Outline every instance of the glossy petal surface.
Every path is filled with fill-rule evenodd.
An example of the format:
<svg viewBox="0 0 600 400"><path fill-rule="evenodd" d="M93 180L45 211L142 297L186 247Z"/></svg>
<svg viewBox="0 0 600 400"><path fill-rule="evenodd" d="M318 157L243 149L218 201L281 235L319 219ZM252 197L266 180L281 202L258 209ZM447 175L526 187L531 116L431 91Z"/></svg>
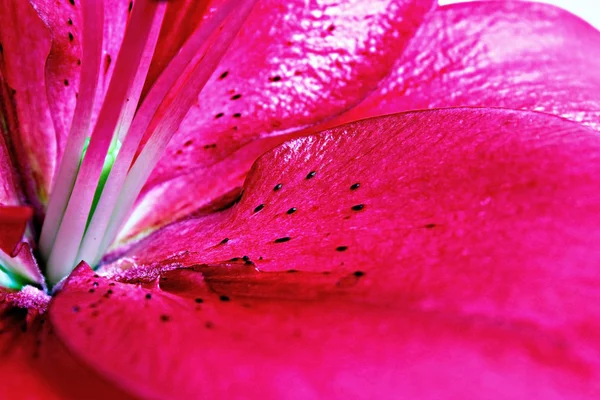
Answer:
<svg viewBox="0 0 600 400"><path fill-rule="evenodd" d="M600 76L600 32L582 20L562 10L548 5L511 1L492 1L452 5L440 8L431 14L405 52L395 65L392 73L373 94L357 107L330 124L334 124L363 118L408 110L447 107L470 106L502 107L538 111L558 115L600 130Z"/></svg>
<svg viewBox="0 0 600 400"><path fill-rule="evenodd" d="M176 393L280 396L291 393L304 397L343 397L343 393L358 393L366 398L400 395L409 398L525 398L541 393L544 398L592 398L599 393L600 360L598 291L599 235L595 217L600 210L597 184L600 137L593 130L544 114L485 109L477 110L454 109L412 113L364 121L310 137L294 140L260 158L249 175L241 201L228 211L171 225L135 247L115 268L132 268L106 280L81 267L71 276L50 307L50 315L67 347L105 376L136 394L168 397ZM168 271L182 265L190 269Z"/></svg>
<svg viewBox="0 0 600 400"><path fill-rule="evenodd" d="M299 0L286 2L263 0L258 3L213 77L198 98L198 105L192 108L168 147L163 158L151 176L137 212L140 223L129 228L126 236L131 237L191 213L215 199L204 194L213 187L229 185L222 195L235 188L239 181L219 181L204 173L245 145L260 138L277 135L319 122L345 110L359 102L378 85L404 48L433 4L431 0L324 1L310 2ZM145 206L148 200L161 196L166 203L178 203L177 212L169 214L158 214ZM180 200L182 194L178 189L183 181L187 187L187 206ZM248 170L241 169L235 173L242 177Z"/></svg>

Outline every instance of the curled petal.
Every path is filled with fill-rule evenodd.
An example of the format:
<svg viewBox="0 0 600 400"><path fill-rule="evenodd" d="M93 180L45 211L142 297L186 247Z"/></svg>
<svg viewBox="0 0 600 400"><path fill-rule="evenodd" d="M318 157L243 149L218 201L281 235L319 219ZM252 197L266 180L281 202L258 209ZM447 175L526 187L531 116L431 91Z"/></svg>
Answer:
<svg viewBox="0 0 600 400"><path fill-rule="evenodd" d="M4 251L5 253L12 254L15 249L22 239L27 225L33 214L31 207L21 206L0 206L0 250Z"/></svg>

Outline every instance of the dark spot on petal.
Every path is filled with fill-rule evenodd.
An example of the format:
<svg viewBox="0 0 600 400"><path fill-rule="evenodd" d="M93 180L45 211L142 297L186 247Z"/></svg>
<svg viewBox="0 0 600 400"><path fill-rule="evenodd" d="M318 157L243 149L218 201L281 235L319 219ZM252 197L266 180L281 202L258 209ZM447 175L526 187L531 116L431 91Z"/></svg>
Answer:
<svg viewBox="0 0 600 400"><path fill-rule="evenodd" d="M80 307L76 305L72 307L72 311L76 313L80 311Z"/></svg>
<svg viewBox="0 0 600 400"><path fill-rule="evenodd" d="M350 190L355 190L359 188L360 187L360 183L356 183L350 186Z"/></svg>
<svg viewBox="0 0 600 400"><path fill-rule="evenodd" d="M436 227L436 224L434 223L427 223L429 224L425 224L424 227L428 229L431 229Z"/></svg>
<svg viewBox="0 0 600 400"><path fill-rule="evenodd" d="M221 295L219 298L221 301L226 302L230 301L230 298L229 297L225 295Z"/></svg>
<svg viewBox="0 0 600 400"><path fill-rule="evenodd" d="M226 244L229 240L229 238L225 238L219 243L222 244Z"/></svg>
<svg viewBox="0 0 600 400"><path fill-rule="evenodd" d="M194 301L197 303L203 303L203 299L201 298L196 298Z"/></svg>
<svg viewBox="0 0 600 400"><path fill-rule="evenodd" d="M133 1L130 1L128 9L128 12L129 14L132 10L133 6Z"/></svg>
<svg viewBox="0 0 600 400"><path fill-rule="evenodd" d="M278 183L273 189L273 191L277 191L281 189L282 188L282 184L280 183Z"/></svg>
<svg viewBox="0 0 600 400"><path fill-rule="evenodd" d="M263 204L258 205L256 208L255 206L254 213L261 211L265 206L264 204Z"/></svg>
<svg viewBox="0 0 600 400"><path fill-rule="evenodd" d="M192 140L188 140L183 144L186 148L187 147L193 144L193 141Z"/></svg>
<svg viewBox="0 0 600 400"><path fill-rule="evenodd" d="M316 171L311 171L311 172L307 174L306 179L311 179L316 175Z"/></svg>
<svg viewBox="0 0 600 400"><path fill-rule="evenodd" d="M223 79L227 77L228 75L228 71L223 72L220 76L219 79Z"/></svg>
<svg viewBox="0 0 600 400"><path fill-rule="evenodd" d="M89 291L89 293L93 293L96 291L93 289L89 289L88 293Z"/></svg>
<svg viewBox="0 0 600 400"><path fill-rule="evenodd" d="M168 322L170 320L170 316L166 315L167 314L163 314L160 316L160 320L163 322Z"/></svg>
<svg viewBox="0 0 600 400"><path fill-rule="evenodd" d="M74 6L75 4L75 0L69 0L69 3Z"/></svg>
<svg viewBox="0 0 600 400"><path fill-rule="evenodd" d="M115 286L115 284L116 283L113 282L109 283L109 286Z"/></svg>
<svg viewBox="0 0 600 400"><path fill-rule="evenodd" d="M359 205L355 205L350 208L354 211L362 211L360 210L364 209L364 204L357 204Z"/></svg>
<svg viewBox="0 0 600 400"><path fill-rule="evenodd" d="M68 18L67 22L68 24L69 25L73 25L73 23L72 19Z"/></svg>
<svg viewBox="0 0 600 400"><path fill-rule="evenodd" d="M241 117L241 113L236 113L234 114L233 115L234 118L239 118Z"/></svg>
<svg viewBox="0 0 600 400"><path fill-rule="evenodd" d="M110 295L114 293L113 290L109 289L107 292L108 295Z"/></svg>
<svg viewBox="0 0 600 400"><path fill-rule="evenodd" d="M281 80L282 79L279 75L271 77L268 79L272 82L277 82Z"/></svg>
<svg viewBox="0 0 600 400"><path fill-rule="evenodd" d="M366 274L362 271L356 271L352 274L357 277L361 277L365 275Z"/></svg>
<svg viewBox="0 0 600 400"><path fill-rule="evenodd" d="M281 237L283 238L279 238L274 241L276 243L281 243L290 241L292 239L289 237Z"/></svg>
<svg viewBox="0 0 600 400"><path fill-rule="evenodd" d="M81 64L81 59L78 59L77 61L77 65L80 66Z"/></svg>
<svg viewBox="0 0 600 400"><path fill-rule="evenodd" d="M205 323L205 327L208 329L212 329L214 326L214 324L212 322L208 321Z"/></svg>
<svg viewBox="0 0 600 400"><path fill-rule="evenodd" d="M285 272L289 273L297 273L298 271L294 269L290 269Z"/></svg>
<svg viewBox="0 0 600 400"><path fill-rule="evenodd" d="M238 261L241 259L239 257L235 257L231 259L229 260L231 261L235 261L233 262Z"/></svg>
<svg viewBox="0 0 600 400"><path fill-rule="evenodd" d="M241 258L245 261L249 261L250 259L250 257L246 255L245 255Z"/></svg>
<svg viewBox="0 0 600 400"><path fill-rule="evenodd" d="M291 214L295 213L297 209L294 207L290 208L286 213L288 214Z"/></svg>
<svg viewBox="0 0 600 400"><path fill-rule="evenodd" d="M97 287L99 284L98 282L93 282L93 286Z"/></svg>
<svg viewBox="0 0 600 400"><path fill-rule="evenodd" d="M336 249L336 251L343 252L341 251L346 251L348 248L348 246L338 246Z"/></svg>
<svg viewBox="0 0 600 400"><path fill-rule="evenodd" d="M99 275L98 274L94 274L93 277L95 278L99 278Z"/></svg>
<svg viewBox="0 0 600 400"><path fill-rule="evenodd" d="M336 27L332 24L326 29L330 32L332 32L335 28Z"/></svg>
<svg viewBox="0 0 600 400"><path fill-rule="evenodd" d="M74 39L74 37L72 33L70 32L69 31L68 36L70 41L73 41Z"/></svg>
<svg viewBox="0 0 600 400"><path fill-rule="evenodd" d="M222 112L215 115L216 120L217 119L220 118L224 116L224 112L223 114Z"/></svg>
<svg viewBox="0 0 600 400"><path fill-rule="evenodd" d="M231 100L236 100L242 97L242 95L241 94L237 94L233 96L232 95Z"/></svg>
<svg viewBox="0 0 600 400"><path fill-rule="evenodd" d="M146 299L150 300L152 297L151 293L147 293L145 296Z"/></svg>

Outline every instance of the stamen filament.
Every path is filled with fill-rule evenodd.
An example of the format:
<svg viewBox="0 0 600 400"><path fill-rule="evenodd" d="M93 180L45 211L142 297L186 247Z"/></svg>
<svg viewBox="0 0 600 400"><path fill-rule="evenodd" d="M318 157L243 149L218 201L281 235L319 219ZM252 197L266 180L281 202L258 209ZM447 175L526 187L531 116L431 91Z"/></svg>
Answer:
<svg viewBox="0 0 600 400"><path fill-rule="evenodd" d="M115 69L94 129L89 147L77 175L70 199L58 230L55 241L47 261L48 278L51 284L55 284L72 270L77 262L76 257L84 232L94 195L108 149L114 135L119 129L117 125L121 123L125 127L129 126L133 114L124 104L129 101L137 105L139 97L148 69L149 61L144 65L145 61L150 59L156 45L166 7L165 3L148 0L140 0L135 3L116 62Z"/></svg>
<svg viewBox="0 0 600 400"><path fill-rule="evenodd" d="M81 155L85 140L89 133L95 95L99 74L103 39L102 35L104 22L104 0L83 0L81 4L83 17L83 48L79 96L76 105L64 153L55 179L55 183L49 202L39 242L40 251L43 258L48 259L51 250L73 188L79 167Z"/></svg>
<svg viewBox="0 0 600 400"><path fill-rule="evenodd" d="M163 100L154 116L152 127L152 135L129 171L119 195L109 223L100 245L100 250L97 254L95 262L99 259L113 242L149 176L169 141L176 131L188 111L197 100L198 95L216 68L241 28L243 23L251 12L256 0L247 0L242 2L233 10L227 20L223 29L215 32L210 40L204 53L199 57L194 58L192 65L188 67L171 91L175 95L168 96Z"/></svg>
<svg viewBox="0 0 600 400"><path fill-rule="evenodd" d="M203 46L228 16L236 9L239 0L229 0L217 11L214 17L202 24L190 37L176 56L171 61L152 87L138 111L110 173L99 201L97 209L85 234L77 259L92 260L97 264L102 255L100 247L120 192L122 188L129 169L143 137L163 100Z"/></svg>

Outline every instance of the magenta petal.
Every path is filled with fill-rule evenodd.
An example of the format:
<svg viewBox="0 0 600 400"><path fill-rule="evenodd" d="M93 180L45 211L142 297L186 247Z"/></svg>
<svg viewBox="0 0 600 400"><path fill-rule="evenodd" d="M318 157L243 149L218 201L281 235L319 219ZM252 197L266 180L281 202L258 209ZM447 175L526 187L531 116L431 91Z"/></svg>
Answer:
<svg viewBox="0 0 600 400"><path fill-rule="evenodd" d="M56 336L45 312L49 297L36 289L28 288L19 292L12 292L0 289L0 373L3 378L0 388L0 399L42 399L46 400L83 399L131 399L126 395L108 384L75 359L70 354Z"/></svg>
<svg viewBox="0 0 600 400"><path fill-rule="evenodd" d="M57 149L57 161L60 159L65 146L77 99L81 71L82 43L81 35L83 22L79 3L64 1L58 3L46 0L29 0L47 26L51 36L51 46L45 66L45 82L47 98L56 133Z"/></svg>
<svg viewBox="0 0 600 400"><path fill-rule="evenodd" d="M21 189L19 180L20 180L15 167L13 164L14 160L12 159L10 150L7 144L6 138L9 133L5 131L5 127L1 122L2 114L2 106L0 103L0 204L5 205L17 205L21 203L23 199L23 195ZM0 99L1 97L3 88L0 86Z"/></svg>
<svg viewBox="0 0 600 400"><path fill-rule="evenodd" d="M551 6L526 2L490 1L452 5L440 8L431 14L394 68L392 73L373 94L357 107L330 124L332 125L367 117L417 109L464 106L502 107L538 111L558 115L600 130L600 32L582 20L562 10Z"/></svg>
<svg viewBox="0 0 600 400"><path fill-rule="evenodd" d="M456 109L410 113L359 122L314 136L291 141L260 158L250 173L240 202L228 211L175 224L151 236L115 266L134 267L109 281L80 266L50 305L50 316L66 346L104 376L140 396L174 397L199 393L207 397L225 393L227 397L280 397L290 393L326 399L340 393L360 393L366 398L392 397L428 399L528 398L542 392L545 399L593 399L600 389L600 319L598 274L600 233L597 222L600 200L597 184L600 137L591 129L545 114L484 109ZM165 271L189 264L189 269Z"/></svg>
<svg viewBox="0 0 600 400"><path fill-rule="evenodd" d="M57 142L47 98L45 80L45 63L50 50L50 33L28 1L1 0L0 5L0 39L1 48L0 55L0 118L6 126L13 144L22 178L27 182L26 190L30 201L38 208L45 202L49 191L57 153Z"/></svg>
<svg viewBox="0 0 600 400"><path fill-rule="evenodd" d="M0 205L0 250L11 255L21 241L27 225L33 214L31 207L21 206L8 206Z"/></svg>
<svg viewBox="0 0 600 400"><path fill-rule="evenodd" d="M206 13L210 0L179 0L168 5L161 30L160 37L155 50L149 72L146 81L145 89L149 89L161 73L172 59L178 52L190 35L197 29ZM215 3L213 0L212 4L214 8Z"/></svg>
<svg viewBox="0 0 600 400"><path fill-rule="evenodd" d="M206 198L197 203L195 193L199 192L210 177L193 173L211 167L252 141L269 136L278 135L320 122L355 105L373 90L390 69L434 3L430 0L356 0L339 3L324 4L299 0L285 2L266 0L258 3L214 75L198 98L198 105L190 110L178 132L172 139L161 162L156 167L146 187L146 191L171 192L162 200L169 202L177 201L173 196L183 177L188 187L187 206L181 212L189 214L202 206ZM173 217L167 214L161 216L161 225L173 221ZM175 178L172 189L156 186ZM149 220L147 225L138 227L137 231L146 229L154 223ZM234 188L230 185L218 197ZM240 169L237 173L242 176L248 171ZM156 193L149 193L149 198L156 197ZM144 206L137 211L149 210Z"/></svg>

